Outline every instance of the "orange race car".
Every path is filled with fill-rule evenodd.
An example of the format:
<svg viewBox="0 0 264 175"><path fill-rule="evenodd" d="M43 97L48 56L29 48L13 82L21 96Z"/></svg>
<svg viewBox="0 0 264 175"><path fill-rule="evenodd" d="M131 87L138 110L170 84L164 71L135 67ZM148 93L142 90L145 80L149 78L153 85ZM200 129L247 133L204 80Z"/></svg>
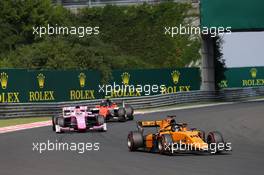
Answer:
<svg viewBox="0 0 264 175"><path fill-rule="evenodd" d="M133 131L129 132L127 140L128 147L130 151L143 150L153 152L158 152L162 154L168 154L172 155L173 153L182 152L198 152L219 153L225 151L231 151L231 143L224 142L223 137L220 132L214 131L208 133L207 140L205 137L205 132L197 129L188 129L186 123L176 123L175 116L168 116L165 120L145 121L141 121L137 122L138 131ZM144 128L156 128L156 132L152 133L144 134Z"/></svg>
<svg viewBox="0 0 264 175"><path fill-rule="evenodd" d="M128 120L133 120L134 116L134 110L131 105L126 105L123 103L122 105L118 105L118 104L109 99L108 99L101 101L100 105L96 105L95 108L93 108L91 109L92 113L97 113L105 118L106 121L112 120L112 121L114 120L122 122L124 122Z"/></svg>

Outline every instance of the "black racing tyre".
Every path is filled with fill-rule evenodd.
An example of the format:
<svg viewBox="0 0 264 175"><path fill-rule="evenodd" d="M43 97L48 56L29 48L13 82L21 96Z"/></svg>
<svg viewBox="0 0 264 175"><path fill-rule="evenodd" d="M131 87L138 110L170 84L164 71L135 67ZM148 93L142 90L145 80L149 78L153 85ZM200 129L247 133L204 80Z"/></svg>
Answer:
<svg viewBox="0 0 264 175"><path fill-rule="evenodd" d="M172 151L171 149L173 145L173 140L171 135L169 134L163 134L158 140L158 149L160 154L165 154L172 155Z"/></svg>
<svg viewBox="0 0 264 175"><path fill-rule="evenodd" d="M135 151L139 148L142 148L144 145L144 141L142 133L138 131L131 131L128 135L127 141L128 147L130 151Z"/></svg>
<svg viewBox="0 0 264 175"><path fill-rule="evenodd" d="M52 119L52 130L55 131L56 130L55 127L57 124L57 118L59 117L53 116Z"/></svg>
<svg viewBox="0 0 264 175"><path fill-rule="evenodd" d="M97 124L99 125L103 125L105 122L105 118L103 116L99 115L97 117Z"/></svg>
<svg viewBox="0 0 264 175"><path fill-rule="evenodd" d="M126 120L126 116L125 115L126 113L125 108L121 107L120 107L117 112L118 117L118 121L123 122L127 121Z"/></svg>
<svg viewBox="0 0 264 175"><path fill-rule="evenodd" d="M65 121L63 117L58 117L57 120L57 124L61 127L65 127Z"/></svg>
<svg viewBox="0 0 264 175"><path fill-rule="evenodd" d="M131 107L133 106L127 105L125 109L126 111L126 113L128 120L133 120L134 118L134 114L133 116L134 112L134 109Z"/></svg>
<svg viewBox="0 0 264 175"><path fill-rule="evenodd" d="M212 150L216 151L213 153L219 153L223 150L219 150L218 148L218 144L224 144L224 140L222 134L220 132L216 131L211 131L213 132L209 132L207 138L207 143L211 149Z"/></svg>

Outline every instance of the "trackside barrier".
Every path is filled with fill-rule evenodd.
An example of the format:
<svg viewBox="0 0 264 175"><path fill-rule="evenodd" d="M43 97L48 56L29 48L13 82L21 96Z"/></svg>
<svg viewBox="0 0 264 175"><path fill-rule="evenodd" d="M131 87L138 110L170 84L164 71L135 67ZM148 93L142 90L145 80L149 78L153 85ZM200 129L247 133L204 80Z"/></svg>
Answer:
<svg viewBox="0 0 264 175"><path fill-rule="evenodd" d="M145 3L152 4L157 4L163 2L168 2L168 0L100 0L102 1L94 0L53 0L53 3L61 4L66 7L72 8L87 7L95 7L109 5L136 5ZM197 3L200 1L196 0L175 0L172 2L185 3Z"/></svg>
<svg viewBox="0 0 264 175"><path fill-rule="evenodd" d="M151 108L155 107L159 107L178 104L198 102L206 102L213 101L211 102L222 101L238 101L243 100L254 97L263 96L264 94L264 87L254 87L250 88L236 88L222 90L218 92L212 91L197 91L181 92L170 94L137 97L121 98L117 98L113 100L120 103L125 101L125 105L126 104L132 105L134 109ZM72 102L64 102L42 103L0 103L0 119L8 118L23 117L45 117L49 116L58 115L61 113L61 108L65 106L86 105L92 107L100 103L101 99L97 100L80 101Z"/></svg>

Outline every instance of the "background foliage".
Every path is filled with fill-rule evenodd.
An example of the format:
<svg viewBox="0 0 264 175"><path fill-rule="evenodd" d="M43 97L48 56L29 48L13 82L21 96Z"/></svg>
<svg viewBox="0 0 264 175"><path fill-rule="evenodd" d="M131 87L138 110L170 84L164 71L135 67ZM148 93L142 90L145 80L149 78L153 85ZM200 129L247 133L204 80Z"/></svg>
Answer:
<svg viewBox="0 0 264 175"><path fill-rule="evenodd" d="M184 67L200 59L199 48L200 50L200 42L198 37L187 35L179 35L173 38L165 34L164 26L178 26L181 24L186 24L190 16L189 11L192 7L188 4L183 4L168 2L157 5L117 6L108 6L97 8L86 8L81 10L76 14L72 13L68 10L60 6L54 5L48 0L20 0L16 1L4 0L0 0L0 67L44 69L66 69L71 68L100 70L105 80L111 78L111 69L144 68L159 68ZM64 36L53 35L40 38L33 34L32 26L48 26L46 24L62 26L100 26L100 34L97 36L80 38L72 35Z"/></svg>
<svg viewBox="0 0 264 175"><path fill-rule="evenodd" d="M223 58L222 48L223 42L223 38L219 36L218 36L214 38L214 57L215 75L215 86L216 90L222 89L221 88L221 81L226 79L225 74L225 73L227 69L225 64L225 60Z"/></svg>

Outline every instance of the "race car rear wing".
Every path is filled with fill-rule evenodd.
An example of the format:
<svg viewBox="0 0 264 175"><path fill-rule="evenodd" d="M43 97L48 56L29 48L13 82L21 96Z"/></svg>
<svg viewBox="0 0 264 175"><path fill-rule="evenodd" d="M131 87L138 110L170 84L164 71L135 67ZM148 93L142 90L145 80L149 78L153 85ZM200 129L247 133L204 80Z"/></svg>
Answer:
<svg viewBox="0 0 264 175"><path fill-rule="evenodd" d="M139 131L143 133L144 132L144 128L155 128L153 127L157 128L161 126L162 121L158 120L157 121L153 120L155 121L138 121L137 123L137 127Z"/></svg>
<svg viewBox="0 0 264 175"><path fill-rule="evenodd" d="M162 122L161 120L156 120L152 121L138 121L137 125L138 123L138 126L143 127L160 127Z"/></svg>

